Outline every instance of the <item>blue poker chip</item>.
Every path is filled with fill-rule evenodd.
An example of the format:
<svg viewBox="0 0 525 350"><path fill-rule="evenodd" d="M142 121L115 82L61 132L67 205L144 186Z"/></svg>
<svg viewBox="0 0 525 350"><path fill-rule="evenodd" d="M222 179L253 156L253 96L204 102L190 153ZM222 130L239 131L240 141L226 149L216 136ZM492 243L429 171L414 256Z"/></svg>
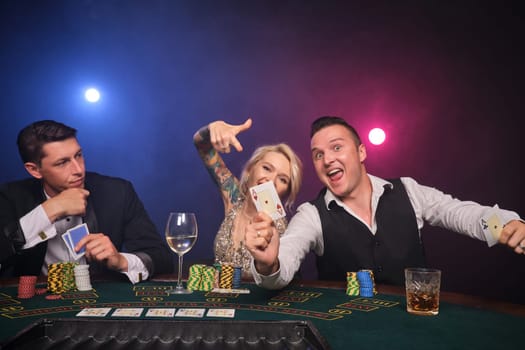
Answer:
<svg viewBox="0 0 525 350"><path fill-rule="evenodd" d="M235 288L239 288L241 284L242 276L242 268L240 267L235 267L233 273L232 287Z"/></svg>
<svg viewBox="0 0 525 350"><path fill-rule="evenodd" d="M369 272L361 271L363 272L359 271L358 273L357 271L357 279L360 283L362 280L363 282L368 281L373 282L372 277Z"/></svg>
<svg viewBox="0 0 525 350"><path fill-rule="evenodd" d="M370 278L370 274L369 271L361 270L360 269L357 273L358 280L360 278Z"/></svg>
<svg viewBox="0 0 525 350"><path fill-rule="evenodd" d="M359 286L360 288L373 289L374 287L375 286L371 283L360 283Z"/></svg>
<svg viewBox="0 0 525 350"><path fill-rule="evenodd" d="M374 295L374 291L373 288L366 288L360 287L359 292L360 290L360 295L366 297L372 297Z"/></svg>

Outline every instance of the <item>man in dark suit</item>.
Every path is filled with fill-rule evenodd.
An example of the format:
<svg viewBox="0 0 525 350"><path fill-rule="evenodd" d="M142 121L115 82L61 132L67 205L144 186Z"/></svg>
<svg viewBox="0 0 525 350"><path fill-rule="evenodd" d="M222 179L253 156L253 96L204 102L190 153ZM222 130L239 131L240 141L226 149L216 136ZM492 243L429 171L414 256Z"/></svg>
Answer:
<svg viewBox="0 0 525 350"><path fill-rule="evenodd" d="M83 154L76 137L76 130L61 123L49 120L34 122L18 134L18 149L26 169L32 178L0 185L0 276L13 276L46 274L48 264L74 260L73 254L68 250L61 236L70 228L85 222L89 228L90 234L81 239L75 247L77 252L84 246L86 255L79 261L86 259L94 271L115 271L125 274L133 284L148 278L155 273L168 273L172 271L172 255L146 212L131 183L123 179L105 176L95 173L86 172Z"/></svg>

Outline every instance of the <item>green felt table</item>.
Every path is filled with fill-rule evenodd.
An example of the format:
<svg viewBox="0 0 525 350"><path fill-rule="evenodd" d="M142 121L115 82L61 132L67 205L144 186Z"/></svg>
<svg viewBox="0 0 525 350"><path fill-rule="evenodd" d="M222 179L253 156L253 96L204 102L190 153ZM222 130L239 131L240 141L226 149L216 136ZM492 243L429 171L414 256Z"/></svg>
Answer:
<svg viewBox="0 0 525 350"><path fill-rule="evenodd" d="M118 308L145 308L140 318L146 324L149 320L161 318L144 317L148 308L203 308L207 310L214 308L235 308L234 320L306 320L311 322L326 340L332 349L348 349L355 347L362 349L412 348L423 349L522 349L524 345L520 340L525 332L525 314L523 305L516 305L504 308L485 307L486 303L477 302L474 298L464 297L468 302L463 305L443 300L446 294L442 293L439 316L417 316L406 313L405 296L378 288L380 293L371 298L365 298L345 295L344 285L322 287L318 284L297 283L279 291L268 291L251 284L243 284L243 288L251 290L249 294L223 294L197 291L189 295L168 295L164 293L174 282L159 280L132 285L128 283L111 281L92 282L94 290L89 292L68 292L59 300L47 300L44 294L28 299L17 299L17 285L4 285L0 290L0 338L5 340L41 318L78 318L77 313L86 307L108 307L112 309L104 318L113 319L112 312ZM206 314L201 318L192 318L191 320L212 320L220 322L229 318L209 318ZM175 316L171 319L182 319Z"/></svg>

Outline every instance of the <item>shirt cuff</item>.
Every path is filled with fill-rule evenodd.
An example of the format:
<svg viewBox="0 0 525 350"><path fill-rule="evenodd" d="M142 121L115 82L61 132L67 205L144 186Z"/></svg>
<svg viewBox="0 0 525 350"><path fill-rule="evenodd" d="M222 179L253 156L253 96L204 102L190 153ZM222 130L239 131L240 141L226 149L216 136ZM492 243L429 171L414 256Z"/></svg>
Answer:
<svg viewBox="0 0 525 350"><path fill-rule="evenodd" d="M149 275L148 271L140 258L133 254L127 253L120 253L125 257L128 262L128 271L123 272L128 278L132 284L138 283L148 279Z"/></svg>
<svg viewBox="0 0 525 350"><path fill-rule="evenodd" d="M280 266L277 271L269 275L262 275L256 270L254 261L252 258L251 265L251 269L254 280L257 285L264 288L271 289L276 289L281 288L280 278L281 272Z"/></svg>
<svg viewBox="0 0 525 350"><path fill-rule="evenodd" d="M485 215L480 219L480 226L482 231L482 235L479 239L486 241L488 246L491 247L499 243L500 232L506 224L513 220L518 220L522 221L518 214L514 212L506 210L500 209L497 204L487 211Z"/></svg>
<svg viewBox="0 0 525 350"><path fill-rule="evenodd" d="M21 249L27 249L33 247L42 242L50 239L56 236L57 232L55 226L50 221L41 204L19 219L20 226L24 234L26 243Z"/></svg>

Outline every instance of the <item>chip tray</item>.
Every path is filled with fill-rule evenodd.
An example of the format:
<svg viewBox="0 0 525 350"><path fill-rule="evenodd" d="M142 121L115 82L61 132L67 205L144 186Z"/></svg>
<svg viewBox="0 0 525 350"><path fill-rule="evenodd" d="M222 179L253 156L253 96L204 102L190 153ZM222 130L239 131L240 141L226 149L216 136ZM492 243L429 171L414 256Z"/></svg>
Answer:
<svg viewBox="0 0 525 350"><path fill-rule="evenodd" d="M67 319L42 319L26 328L5 342L0 348L4 350L13 349L19 350L76 349L197 349L329 349L328 344L315 327L308 321L235 321L230 320L210 321L149 320Z"/></svg>

